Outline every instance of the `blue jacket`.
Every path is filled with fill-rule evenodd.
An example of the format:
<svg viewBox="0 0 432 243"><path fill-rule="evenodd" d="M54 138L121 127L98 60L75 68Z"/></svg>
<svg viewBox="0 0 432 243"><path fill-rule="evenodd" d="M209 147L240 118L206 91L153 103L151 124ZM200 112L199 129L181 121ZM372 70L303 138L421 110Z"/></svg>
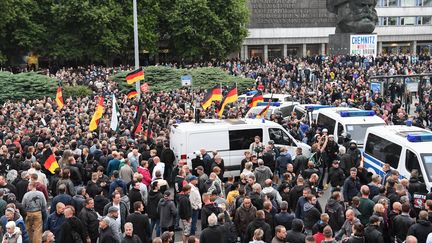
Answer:
<svg viewBox="0 0 432 243"><path fill-rule="evenodd" d="M60 239L60 234L61 226L65 220L64 214L58 215L57 212L54 212L49 215L46 221L46 223L45 230L49 230L54 234L56 239Z"/></svg>
<svg viewBox="0 0 432 243"><path fill-rule="evenodd" d="M120 164L120 160L116 159L113 159L108 162L107 171L107 175L110 176L111 176L113 171L115 170L119 170Z"/></svg>
<svg viewBox="0 0 432 243"><path fill-rule="evenodd" d="M107 195L112 195L112 194L117 187L121 187L123 191L123 194L126 194L128 192L126 183L122 180L118 178L111 182L110 186L109 187L109 194Z"/></svg>
<svg viewBox="0 0 432 243"><path fill-rule="evenodd" d="M22 241L24 243L29 243L29 238L24 221L21 215L20 215L16 213L15 216L15 225L19 227L21 231ZM6 225L8 221L5 215L0 218L1 225L2 223L3 232L6 232Z"/></svg>
<svg viewBox="0 0 432 243"><path fill-rule="evenodd" d="M279 171L284 172L286 172L287 168L287 165L290 163L292 163L292 159L291 155L288 152L284 153L286 152L282 153L281 153L279 157L277 157L276 162L276 167Z"/></svg>
<svg viewBox="0 0 432 243"><path fill-rule="evenodd" d="M58 202L61 202L65 204L66 205L72 205L73 203L73 199L70 195L65 193L61 193L54 197L51 203L50 214L51 214L56 211L56 206Z"/></svg>

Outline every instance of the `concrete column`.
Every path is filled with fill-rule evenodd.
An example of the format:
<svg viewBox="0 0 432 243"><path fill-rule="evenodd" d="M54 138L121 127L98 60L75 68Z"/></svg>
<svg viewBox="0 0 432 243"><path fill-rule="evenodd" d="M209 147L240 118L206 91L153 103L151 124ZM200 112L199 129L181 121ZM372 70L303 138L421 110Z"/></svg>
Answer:
<svg viewBox="0 0 432 243"><path fill-rule="evenodd" d="M249 58L248 55L248 46L246 45L243 46L244 52L243 60L247 60Z"/></svg>
<svg viewBox="0 0 432 243"><path fill-rule="evenodd" d="M306 57L307 53L307 49L306 44L303 44L302 47L302 56L305 57Z"/></svg>
<svg viewBox="0 0 432 243"><path fill-rule="evenodd" d="M324 55L326 54L326 45L327 44L323 43L321 45L321 53L319 54Z"/></svg>
<svg viewBox="0 0 432 243"><path fill-rule="evenodd" d="M268 61L268 45L264 45L264 61Z"/></svg>
<svg viewBox="0 0 432 243"><path fill-rule="evenodd" d="M378 54L382 54L382 42L378 42L378 45L377 50Z"/></svg>
<svg viewBox="0 0 432 243"><path fill-rule="evenodd" d="M283 56L284 58L287 57L287 44L284 44L283 47Z"/></svg>
<svg viewBox="0 0 432 243"><path fill-rule="evenodd" d="M412 54L416 55L417 53L417 42L415 39L413 42L412 40L411 47L411 54Z"/></svg>

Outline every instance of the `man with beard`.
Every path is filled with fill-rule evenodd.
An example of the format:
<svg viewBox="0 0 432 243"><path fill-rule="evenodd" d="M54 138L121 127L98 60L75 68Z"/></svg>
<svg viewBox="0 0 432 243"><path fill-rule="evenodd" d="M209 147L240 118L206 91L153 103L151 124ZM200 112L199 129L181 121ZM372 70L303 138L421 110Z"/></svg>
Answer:
<svg viewBox="0 0 432 243"><path fill-rule="evenodd" d="M378 20L377 11L376 13L375 7L377 3L377 0L327 0L327 7L328 11L337 15L337 20L336 33L372 33Z"/></svg>

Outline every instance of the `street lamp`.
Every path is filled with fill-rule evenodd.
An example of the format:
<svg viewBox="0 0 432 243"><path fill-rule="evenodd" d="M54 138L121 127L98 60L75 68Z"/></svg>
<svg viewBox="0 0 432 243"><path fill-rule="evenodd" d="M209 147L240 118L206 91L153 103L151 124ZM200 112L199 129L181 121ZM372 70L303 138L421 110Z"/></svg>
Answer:
<svg viewBox="0 0 432 243"><path fill-rule="evenodd" d="M133 0L133 12L134 32L134 49L135 65L135 69L138 69L140 65L139 64L139 52L138 33L138 26L137 7L137 0ZM138 100L140 99L141 93L140 85L140 81L138 81L134 84L136 84L136 89L138 96Z"/></svg>

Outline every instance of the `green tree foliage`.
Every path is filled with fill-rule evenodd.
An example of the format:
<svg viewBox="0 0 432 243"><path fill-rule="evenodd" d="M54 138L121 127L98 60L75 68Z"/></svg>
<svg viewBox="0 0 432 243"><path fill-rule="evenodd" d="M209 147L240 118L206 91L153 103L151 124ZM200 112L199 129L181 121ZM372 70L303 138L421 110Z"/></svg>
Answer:
<svg viewBox="0 0 432 243"><path fill-rule="evenodd" d="M0 87L2 87L0 90L0 101L11 100L16 100L24 98L29 99L36 99L46 97L46 96L55 97L57 86L57 82L53 79L45 75L38 74L33 72L28 73L12 74L8 72L0 72Z"/></svg>
<svg viewBox="0 0 432 243"><path fill-rule="evenodd" d="M179 69L157 66L152 66L144 68L145 74L145 82L147 82L150 88L150 91L169 91L177 88L181 88L181 75L188 75L192 76L193 81L192 81L194 89L207 89L219 84L230 86L236 83L240 92L245 90L253 85L254 80L249 78L244 78L232 76L220 69L212 67L188 69ZM128 85L125 80L126 72L122 72L113 76L112 79L118 83L122 91L125 92L135 89L135 85Z"/></svg>
<svg viewBox="0 0 432 243"><path fill-rule="evenodd" d="M78 85L74 86L64 86L63 89L63 96L66 97L88 97L92 95L92 90L87 86L81 85Z"/></svg>
<svg viewBox="0 0 432 243"><path fill-rule="evenodd" d="M22 56L29 51L33 51L57 63L68 62L84 63L99 62L104 62L109 65L114 58L120 58L126 63L132 63L133 55L133 33L132 0L0 0L0 64L7 57L9 62L18 63L12 58ZM151 55L157 53L160 47L173 49L171 53L178 58L199 59L222 58L233 51L238 50L247 33L246 25L248 18L248 11L245 0L226 1L222 0L183 0L179 1L167 0L138 0L138 14L140 49L149 51Z"/></svg>

